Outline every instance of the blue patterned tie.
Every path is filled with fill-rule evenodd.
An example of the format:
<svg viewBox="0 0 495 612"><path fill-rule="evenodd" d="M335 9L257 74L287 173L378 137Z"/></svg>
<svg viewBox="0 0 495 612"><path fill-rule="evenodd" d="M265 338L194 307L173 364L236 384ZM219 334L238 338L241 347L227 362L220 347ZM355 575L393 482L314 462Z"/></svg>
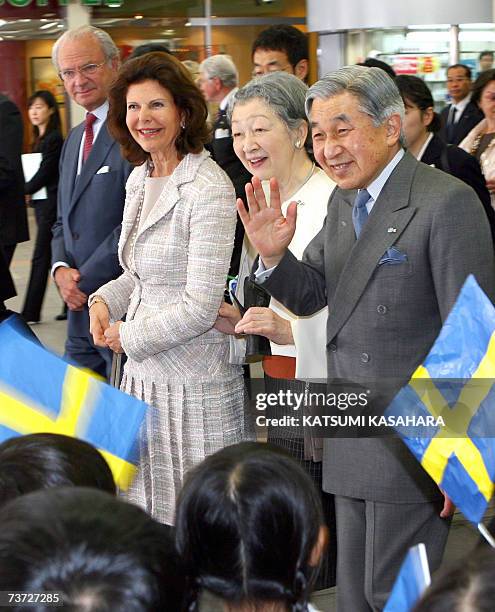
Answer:
<svg viewBox="0 0 495 612"><path fill-rule="evenodd" d="M365 189L361 189L358 193L356 197L352 211L352 218L355 230L356 236L358 239L363 227L367 220L368 216L368 212L365 204L369 201L370 197L369 192Z"/></svg>

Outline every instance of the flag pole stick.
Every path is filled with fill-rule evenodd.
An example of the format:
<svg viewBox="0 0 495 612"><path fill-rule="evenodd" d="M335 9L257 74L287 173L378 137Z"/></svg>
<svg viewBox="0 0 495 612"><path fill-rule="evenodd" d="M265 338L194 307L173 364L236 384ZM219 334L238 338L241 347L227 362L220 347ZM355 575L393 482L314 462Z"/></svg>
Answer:
<svg viewBox="0 0 495 612"><path fill-rule="evenodd" d="M480 532L493 549L494 547L495 549L495 540L491 533L488 530L483 523L478 523L478 528Z"/></svg>

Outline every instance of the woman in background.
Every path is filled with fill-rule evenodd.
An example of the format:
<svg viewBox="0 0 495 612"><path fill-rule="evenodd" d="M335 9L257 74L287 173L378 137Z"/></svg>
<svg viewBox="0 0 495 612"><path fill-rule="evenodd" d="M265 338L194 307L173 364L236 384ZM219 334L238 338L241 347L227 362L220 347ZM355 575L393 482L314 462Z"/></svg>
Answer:
<svg viewBox="0 0 495 612"><path fill-rule="evenodd" d="M409 152L422 162L442 170L463 181L474 189L483 205L489 221L493 237L495 237L495 212L491 206L490 197L479 164L473 156L456 146L445 144L436 134L440 127L440 118L434 111L434 104L432 95L426 83L418 77L407 75L399 75L395 80L404 102L406 112L403 127L407 142Z"/></svg>
<svg viewBox="0 0 495 612"><path fill-rule="evenodd" d="M59 160L63 143L59 110L58 105L52 93L45 90L38 90L28 99L28 115L33 128L33 138L32 153L41 153L42 157L40 166L37 172L25 185L25 193L34 209L37 226L37 234L31 264L30 276L21 315L27 323L38 323L41 318L41 310L46 288L51 259L51 244L52 234L51 229L56 219L57 201L57 193L59 174ZM31 196L43 188L46 189L46 198L32 200Z"/></svg>
<svg viewBox="0 0 495 612"><path fill-rule="evenodd" d="M485 115L484 119L478 123L464 139L459 146L472 155L479 161L486 183L488 190L491 195L491 201L492 207L495 207L495 70L488 70L481 73L474 83L472 89L471 101L477 104Z"/></svg>

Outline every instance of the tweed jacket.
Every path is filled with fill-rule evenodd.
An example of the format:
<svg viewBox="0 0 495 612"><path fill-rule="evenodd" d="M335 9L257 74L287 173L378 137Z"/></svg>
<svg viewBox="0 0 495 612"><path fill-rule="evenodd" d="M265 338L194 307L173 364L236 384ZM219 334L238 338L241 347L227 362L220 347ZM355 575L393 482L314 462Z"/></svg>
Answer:
<svg viewBox="0 0 495 612"><path fill-rule="evenodd" d="M372 384L392 383L391 392L396 392L409 378L428 352L439 332L468 274L472 273L492 301L495 295L495 270L490 228L480 201L471 188L447 174L419 162L406 152L384 185L357 242L352 221L352 208L357 191L336 189L330 198L326 223L307 248L301 264L289 251L262 286L299 316L308 315L328 304L329 314L327 325L327 363L328 377ZM325 490L339 495L391 503L413 503L441 497L438 489L402 443L392 438L340 439L325 441L323 484ZM383 396L382 409L386 408L393 395Z"/></svg>
<svg viewBox="0 0 495 612"><path fill-rule="evenodd" d="M194 377L195 381L228 378L238 374L238 369L228 364L228 338L213 328L223 296L233 243L236 218L235 195L232 183L204 149L200 154L187 154L176 168L137 234L131 269L122 258L123 248L129 237L144 194L146 164L136 167L127 181L125 206L118 252L124 273L95 292L107 301L112 320L119 320L126 314L126 322L120 326L121 343L138 378L149 376L151 369L167 380ZM144 364L141 373L137 364Z"/></svg>

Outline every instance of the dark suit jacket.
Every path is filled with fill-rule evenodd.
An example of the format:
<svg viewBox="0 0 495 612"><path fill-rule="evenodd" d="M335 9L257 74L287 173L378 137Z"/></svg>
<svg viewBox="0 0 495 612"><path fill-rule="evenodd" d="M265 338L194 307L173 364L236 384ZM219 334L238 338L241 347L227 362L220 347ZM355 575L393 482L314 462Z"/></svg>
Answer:
<svg viewBox="0 0 495 612"><path fill-rule="evenodd" d="M263 287L297 315L310 315L328 304L329 314L327 325L327 361L329 378L351 380L374 387L390 382L389 394L381 397L383 410L398 389L405 384L431 348L468 274L472 273L492 301L495 296L495 265L490 229L480 201L472 189L449 175L419 162L406 152L384 186L357 241L352 221L352 208L357 192L336 188L330 198L326 221L321 231L308 246L301 263L288 251ZM441 497L438 488L399 439L385 438L337 438L325 441L323 472L325 490L339 495L391 503L418 502ZM393 245L403 256L401 263L381 263L383 256Z"/></svg>
<svg viewBox="0 0 495 612"><path fill-rule="evenodd" d="M213 136L217 129L225 130L226 136L219 138L214 138L206 147L210 152L213 158L218 164L228 175L234 186L236 198L241 198L246 203L245 190L246 183L250 182L252 176L247 170L236 155L233 148L233 139L231 135L231 128L227 118L226 111L219 111L219 113L213 127ZM229 273L229 275L235 276L238 273L244 233L244 226L238 217L234 240L234 246Z"/></svg>
<svg viewBox="0 0 495 612"><path fill-rule="evenodd" d="M476 104L470 101L459 119L455 125L454 130L454 135L450 143L447 136L447 122L452 104L444 108L440 114L441 124L441 128L438 134L443 141L449 144L458 145L467 135L484 117L483 113Z"/></svg>
<svg viewBox="0 0 495 612"><path fill-rule="evenodd" d="M444 171L461 180L473 188L481 201L489 222L493 240L495 246L495 212L491 205L491 199L479 164L475 157L456 146L447 146L439 137L435 135L430 142L422 157L421 161L429 165L433 165L437 168Z"/></svg>
<svg viewBox="0 0 495 612"><path fill-rule="evenodd" d="M122 272L118 261L117 250L125 199L125 185L132 168L121 156L119 146L110 136L105 123L101 128L87 161L83 165L81 174L77 176L78 155L84 128L84 122L70 132L64 144L60 160L60 178L58 192L57 220L53 227L52 264L61 261L79 270L81 277L79 288L88 296L105 283L119 276ZM89 318L87 308L80 312L69 311L68 324L68 336L89 336ZM97 173L103 166L109 166L109 172Z"/></svg>
<svg viewBox="0 0 495 612"><path fill-rule="evenodd" d="M12 245L29 240L26 208L24 200L24 179L21 159L23 139L23 128L21 115L17 106L4 95L0 93L0 244Z"/></svg>
<svg viewBox="0 0 495 612"><path fill-rule="evenodd" d="M42 160L39 168L35 175L25 185L25 193L30 195L45 187L47 191L47 205L55 211L57 204L57 193L59 178L59 164L63 143L63 138L61 133L57 129L46 134L35 151L42 154Z"/></svg>
<svg viewBox="0 0 495 612"><path fill-rule="evenodd" d="M8 268L6 263L0 250L0 308L3 301L15 296L16 292L14 284Z"/></svg>

